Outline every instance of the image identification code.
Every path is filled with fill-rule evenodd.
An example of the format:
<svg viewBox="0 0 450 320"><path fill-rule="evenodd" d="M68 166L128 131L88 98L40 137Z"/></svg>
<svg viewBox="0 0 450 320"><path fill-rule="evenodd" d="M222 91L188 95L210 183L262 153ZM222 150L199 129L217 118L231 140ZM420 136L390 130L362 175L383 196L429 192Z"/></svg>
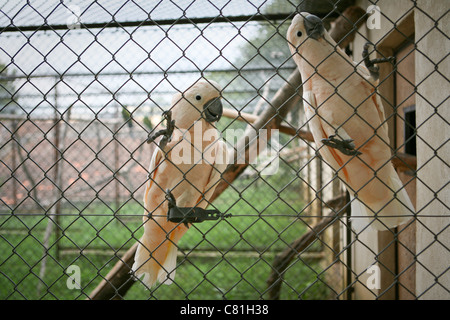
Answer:
<svg viewBox="0 0 450 320"><path fill-rule="evenodd" d="M229 315L265 315L269 314L269 310L268 305L259 305L257 304L253 305L249 305L241 304L243 305L231 304L227 304L224 308L220 308L200 306L196 306L188 304L185 306L181 307L180 312L181 315L205 315L210 318L215 312L224 314Z"/></svg>

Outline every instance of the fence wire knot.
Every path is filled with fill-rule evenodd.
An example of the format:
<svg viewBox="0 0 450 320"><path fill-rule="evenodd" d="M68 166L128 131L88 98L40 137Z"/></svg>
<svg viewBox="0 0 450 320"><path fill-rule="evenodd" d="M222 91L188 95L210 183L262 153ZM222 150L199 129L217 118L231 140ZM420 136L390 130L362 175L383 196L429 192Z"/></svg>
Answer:
<svg viewBox="0 0 450 320"><path fill-rule="evenodd" d="M217 220L220 218L226 218L231 217L231 214L224 214L219 211L220 210L212 209L209 210L198 207L179 207L177 206L175 198L171 192L168 189L166 192L166 199L168 202L168 215L167 217L168 221L176 223L184 223L185 226L189 228L189 224L196 223L200 223L206 220Z"/></svg>

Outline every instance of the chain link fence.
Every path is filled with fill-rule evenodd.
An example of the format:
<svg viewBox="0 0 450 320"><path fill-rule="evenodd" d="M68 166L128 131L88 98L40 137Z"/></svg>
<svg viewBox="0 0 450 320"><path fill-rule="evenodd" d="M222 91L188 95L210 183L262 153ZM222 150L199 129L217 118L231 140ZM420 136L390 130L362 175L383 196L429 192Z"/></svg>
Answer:
<svg viewBox="0 0 450 320"><path fill-rule="evenodd" d="M387 1L243 1L168 1L150 2L117 0L113 1L80 1L73 5L62 1L0 2L0 295L1 299L393 299L450 298L450 249L448 115L448 3L440 0L434 7L425 1L401 1L395 5ZM379 127L370 127L372 138L356 145L360 149L375 138L382 138L392 156L381 166L393 163L402 185L393 191L393 202L404 189L414 206L404 224L377 232L368 226L355 231L354 192L342 176L354 156L336 168L323 153L328 146L314 139L315 118L327 121L319 111L313 118L305 112L312 101L304 100L308 79L303 80L289 48L288 29L299 11L314 14L336 42L333 52L340 50L360 67L365 65L363 50L367 42L373 43L368 52L371 58L396 58L377 65L379 79L363 102L351 106L356 110L367 101L381 101L385 111ZM269 131L267 149L252 161L230 162L215 187L209 207L231 216L189 225L189 229L177 244L176 274L171 285L158 283L150 288L130 274L137 246L144 233L145 216L156 208L145 208L143 198L154 171L149 166L156 143L147 144L148 137L165 126L163 111L171 109L173 95L184 91L201 78L220 84L224 116L214 125L223 136L231 159L248 152L260 137L246 138L247 131ZM324 103L338 96L350 104L340 82ZM332 54L313 67L313 73L332 84L320 67ZM373 178L355 191L359 193L383 172L372 165ZM242 133L231 138L225 134L231 130ZM356 111L340 126L359 116ZM376 222L382 209L372 213ZM388 140L379 132L387 128Z"/></svg>

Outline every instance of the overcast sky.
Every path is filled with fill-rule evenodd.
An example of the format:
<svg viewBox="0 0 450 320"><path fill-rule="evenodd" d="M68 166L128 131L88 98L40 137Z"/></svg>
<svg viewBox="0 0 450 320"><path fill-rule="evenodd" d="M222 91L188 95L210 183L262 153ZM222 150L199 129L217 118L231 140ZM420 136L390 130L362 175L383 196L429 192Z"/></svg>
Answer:
<svg viewBox="0 0 450 320"><path fill-rule="evenodd" d="M8 65L8 71L24 77L13 82L24 107L43 111L54 104L55 92L59 95L58 106L63 108L75 103L79 107L87 106L111 110L117 103L136 106L156 103L167 103L175 89L182 90L201 75L199 70L236 69L232 64L240 54L240 47L258 31L259 24L250 22L242 29L242 23L215 23L217 24L184 25L156 27L92 29L88 30L80 29L31 32L5 32L0 34L0 63ZM214 5L205 0L198 0L191 4L192 0L170 1L130 1L123 7L124 1L99 1L93 4L89 1L64 1L65 6L58 1L39 0L31 1L31 7L25 1L0 1L0 27L10 25L11 21L17 26L50 24L59 25L74 23L74 14L79 15L82 23L96 23L112 21L112 15L116 21L139 21L147 19L149 15L154 20L175 19L184 15L190 18L223 15L245 15L255 14L270 2L237 0L229 1L213 1ZM189 70L198 71L193 74L181 74L173 72ZM148 100L149 91L153 101ZM55 77L39 78L43 75ZM58 81L57 92L54 82ZM70 76L79 74L85 76Z"/></svg>

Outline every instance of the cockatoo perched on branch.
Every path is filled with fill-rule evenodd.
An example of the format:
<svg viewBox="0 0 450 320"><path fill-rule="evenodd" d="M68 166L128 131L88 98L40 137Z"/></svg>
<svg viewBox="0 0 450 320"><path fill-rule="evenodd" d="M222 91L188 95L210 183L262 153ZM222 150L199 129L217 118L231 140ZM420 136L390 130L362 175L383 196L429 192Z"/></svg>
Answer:
<svg viewBox="0 0 450 320"><path fill-rule="evenodd" d="M310 128L319 151L323 158L337 173L346 186L351 196L352 225L355 230L360 231L369 225L377 230L396 227L410 219L414 213L414 208L391 162L391 152L388 135L388 129L381 100L375 91L377 83L376 68L365 59L368 69L353 62L338 46L326 31L320 18L308 13L300 13L295 16L287 32L288 44L294 60L302 76L304 107ZM384 62L381 58L374 62Z"/></svg>
<svg viewBox="0 0 450 320"><path fill-rule="evenodd" d="M135 256L135 260L132 269L136 278L144 277L143 281L149 288L158 282L171 285L175 276L177 251L177 243L188 229L188 223L176 223L168 221L168 201L166 197L166 190L176 200L177 206L184 207L206 208L226 166L227 152L225 143L219 139L219 133L212 124L220 119L223 110L220 98L220 86L213 81L199 80L184 92L174 95L171 110L165 114L168 119L167 128L158 132L156 135L164 135L153 154L149 170L149 180L146 186L144 199L145 213L143 218L144 228L144 234L139 243Z"/></svg>

